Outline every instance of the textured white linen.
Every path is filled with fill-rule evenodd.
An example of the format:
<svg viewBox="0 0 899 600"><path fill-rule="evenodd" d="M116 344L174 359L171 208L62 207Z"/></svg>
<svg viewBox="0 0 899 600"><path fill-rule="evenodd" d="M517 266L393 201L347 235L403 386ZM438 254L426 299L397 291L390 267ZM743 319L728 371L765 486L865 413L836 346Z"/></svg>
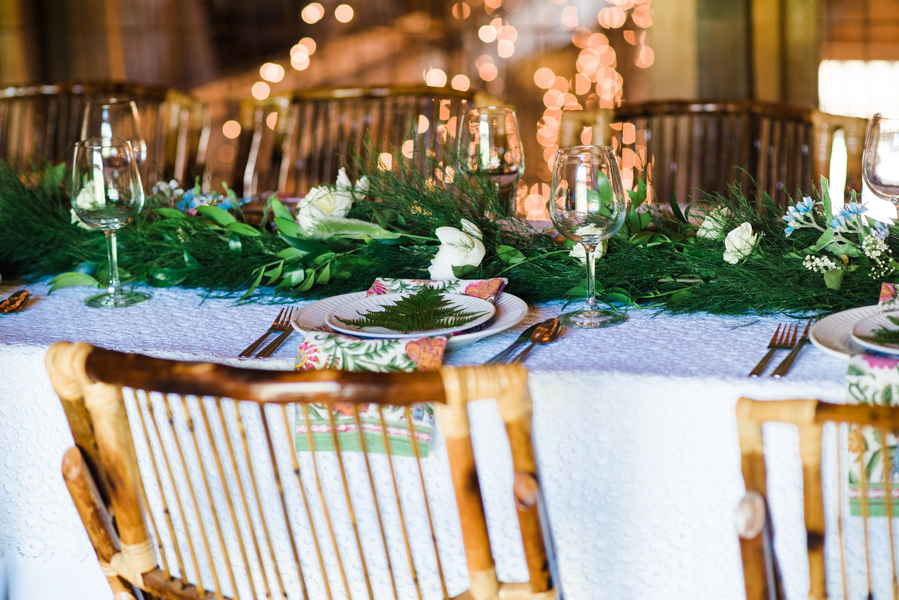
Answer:
<svg viewBox="0 0 899 600"><path fill-rule="evenodd" d="M745 377L761 355L778 321L773 318L657 315L637 310L623 326L601 331L568 330L552 347L536 349L528 358L535 409L535 439L566 598L743 598L743 586L739 550L732 513L743 492L733 406L740 395L763 399L813 397L841 403L846 363L810 346L803 350L787 379ZM61 455L72 443L65 418L44 371L43 358L50 343L60 340L85 341L108 348L168 358L203 360L290 370L299 337L293 336L272 358L243 360L232 358L270 324L277 310L271 306L207 299L193 290L152 290L152 301L128 309L100 310L82 306L87 289L66 289L47 297L45 283L27 286L37 298L22 314L0 316L0 553L10 600L42 598L107 599L112 597L60 476ZM773 468L770 490L777 545L791 598L802 598L807 590L803 529L792 523L802 511L801 488L784 482L799 466L780 461ZM476 439L478 459L489 462L481 477L487 493L498 499L487 507L502 578L521 579L526 575L513 510L503 492L509 457ZM449 364L478 364L507 346L525 326L559 313L559 303L536 307L527 320L511 331L450 353ZM796 443L789 430L776 430L769 434L783 448ZM474 428L492 427L486 411ZM0 298L16 290L8 282L0 287Z"/></svg>

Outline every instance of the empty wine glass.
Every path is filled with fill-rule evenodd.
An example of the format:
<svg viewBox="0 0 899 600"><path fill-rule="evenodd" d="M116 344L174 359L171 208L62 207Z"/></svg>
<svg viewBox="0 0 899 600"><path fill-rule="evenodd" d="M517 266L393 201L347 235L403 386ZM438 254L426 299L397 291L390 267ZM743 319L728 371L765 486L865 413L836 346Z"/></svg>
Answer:
<svg viewBox="0 0 899 600"><path fill-rule="evenodd" d="M617 325L627 321L627 316L619 311L598 309L595 297L594 259L596 247L619 230L626 218L627 202L616 157L612 149L604 146L574 146L560 149L557 154L553 172L549 209L551 220L560 234L569 240L581 243L586 250L587 290L586 302L583 309L563 314L559 318L563 325L580 328L599 328Z"/></svg>
<svg viewBox="0 0 899 600"><path fill-rule="evenodd" d="M899 206L899 113L879 113L874 115L870 122L866 137L864 153L864 180L875 195L894 204Z"/></svg>
<svg viewBox="0 0 899 600"><path fill-rule="evenodd" d="M106 234L109 263L110 284L107 292L87 298L84 302L90 307L111 308L130 306L148 300L150 295L134 292L121 291L117 261L116 231L136 218L144 203L144 194L138 169L131 148L130 142L121 138L102 139L92 138L75 143L71 202L76 215L87 225L102 231Z"/></svg>
<svg viewBox="0 0 899 600"><path fill-rule="evenodd" d="M512 108L491 106L471 109L465 115L460 129L459 144L459 158L463 172L470 175L475 174L487 175L496 191L500 204L510 216L515 215L517 206L515 205L517 185L524 172L524 155L516 115Z"/></svg>
<svg viewBox="0 0 899 600"><path fill-rule="evenodd" d="M101 101L92 101L87 103L82 123L81 139L96 138L106 139L123 138L131 143L133 155L140 170L146 161L147 147L142 133L139 114L135 102L123 100L110 99Z"/></svg>

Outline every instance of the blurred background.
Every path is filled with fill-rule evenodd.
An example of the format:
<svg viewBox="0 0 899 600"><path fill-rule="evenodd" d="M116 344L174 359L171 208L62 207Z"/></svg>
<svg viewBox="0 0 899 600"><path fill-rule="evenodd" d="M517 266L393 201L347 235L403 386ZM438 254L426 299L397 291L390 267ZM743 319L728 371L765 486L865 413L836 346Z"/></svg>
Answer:
<svg viewBox="0 0 899 600"><path fill-rule="evenodd" d="M211 124L206 161L214 185L234 178L242 126L241 102L261 100L289 91L342 86L420 84L479 92L481 99L515 106L526 152L525 209L542 211L550 177L549 159L556 153L561 109L608 107L654 99L753 99L813 106L834 114L868 117L875 112L899 107L899 0L316 0L0 0L0 87L75 81L119 80L177 88L210 105ZM624 153L622 167L632 166L637 157Z"/></svg>

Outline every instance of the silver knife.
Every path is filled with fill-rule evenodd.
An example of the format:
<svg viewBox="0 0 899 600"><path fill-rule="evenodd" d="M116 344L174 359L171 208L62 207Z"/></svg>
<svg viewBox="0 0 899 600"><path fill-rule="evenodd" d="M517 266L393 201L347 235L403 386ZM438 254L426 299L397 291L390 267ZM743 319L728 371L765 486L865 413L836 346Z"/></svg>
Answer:
<svg viewBox="0 0 899 600"><path fill-rule="evenodd" d="M529 341L531 335L540 323L536 323L524 330L515 341L510 346L487 361L483 364L499 364L504 362L523 344Z"/></svg>

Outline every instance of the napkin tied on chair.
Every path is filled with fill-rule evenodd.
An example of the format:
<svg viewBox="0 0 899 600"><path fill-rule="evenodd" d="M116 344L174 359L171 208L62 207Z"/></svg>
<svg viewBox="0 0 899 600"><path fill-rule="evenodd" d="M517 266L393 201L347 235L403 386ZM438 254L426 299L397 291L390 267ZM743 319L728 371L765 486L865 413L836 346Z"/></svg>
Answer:
<svg viewBox="0 0 899 600"><path fill-rule="evenodd" d="M891 481L893 501L899 500L899 457L895 456L898 438L891 432L887 432L886 439L882 440L879 432L870 427L861 428L850 424L848 433L849 471L849 491L850 515L861 516L862 488L867 489L869 516L886 516L884 482ZM893 406L899 402L899 359L871 353L859 353L851 356L847 374L847 402L851 404L864 404ZM883 453L885 449L892 461L890 473L885 473Z"/></svg>

